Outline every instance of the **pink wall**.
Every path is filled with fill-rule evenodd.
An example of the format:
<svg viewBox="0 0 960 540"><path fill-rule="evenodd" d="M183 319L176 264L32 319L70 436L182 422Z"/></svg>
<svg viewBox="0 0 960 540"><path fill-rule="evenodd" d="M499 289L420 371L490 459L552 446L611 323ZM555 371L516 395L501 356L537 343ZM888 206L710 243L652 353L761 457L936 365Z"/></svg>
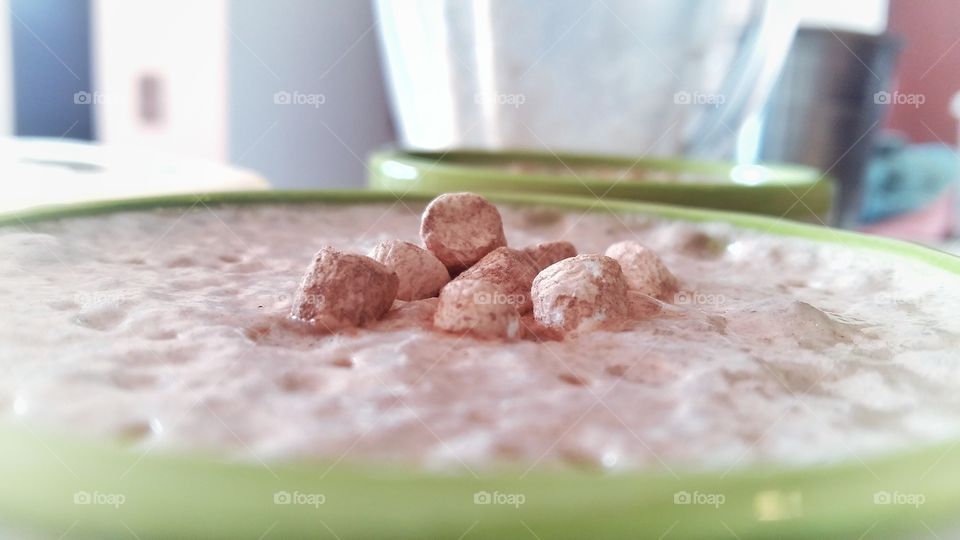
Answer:
<svg viewBox="0 0 960 540"><path fill-rule="evenodd" d="M898 66L896 83L899 92L922 94L925 98L924 104L917 108L911 105L895 105L888 121L889 127L906 132L914 141L921 142L941 141L951 144L957 144L957 121L950 115L949 104L954 94L960 90L960 5L957 0L890 0L889 30L903 39L904 45Z"/></svg>

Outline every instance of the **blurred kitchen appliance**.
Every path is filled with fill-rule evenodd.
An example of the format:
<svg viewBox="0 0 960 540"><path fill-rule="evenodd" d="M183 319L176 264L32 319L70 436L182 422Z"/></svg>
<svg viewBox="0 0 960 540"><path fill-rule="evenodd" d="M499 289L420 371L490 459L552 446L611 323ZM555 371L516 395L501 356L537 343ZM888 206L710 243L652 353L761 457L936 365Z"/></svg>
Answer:
<svg viewBox="0 0 960 540"><path fill-rule="evenodd" d="M860 230L922 242L935 243L941 242L952 232L957 183L960 176L960 161L954 149L941 142L913 144L904 136L895 132L882 132L877 138L863 178L861 210L857 225Z"/></svg>
<svg viewBox="0 0 960 540"><path fill-rule="evenodd" d="M836 179L838 187L837 220L841 226L854 227L863 205L863 181L866 164L885 111L899 96L889 92L893 70L900 48L899 40L887 34L876 35L819 28L800 28L765 111L758 155L760 160L795 162L816 167Z"/></svg>
<svg viewBox="0 0 960 540"><path fill-rule="evenodd" d="M376 0L380 37L400 145L415 149L477 148L482 149L528 148L635 155L684 155L700 157L732 157L740 126L760 108L777 78L795 29L797 16L788 5L771 0L609 0L589 3L578 0L560 0L547 5L537 0L486 0L466 3L458 0Z"/></svg>

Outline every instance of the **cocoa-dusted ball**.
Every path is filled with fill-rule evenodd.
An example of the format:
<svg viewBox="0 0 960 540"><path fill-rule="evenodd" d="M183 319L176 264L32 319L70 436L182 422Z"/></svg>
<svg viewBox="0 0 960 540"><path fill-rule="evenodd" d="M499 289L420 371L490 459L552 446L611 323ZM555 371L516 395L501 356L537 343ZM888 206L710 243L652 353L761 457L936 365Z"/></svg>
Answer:
<svg viewBox="0 0 960 540"><path fill-rule="evenodd" d="M505 247L501 247L492 251L471 267L462 273L456 279L483 281L494 285L499 301L514 304L521 314L529 312L532 307L530 299L530 291L533 280L538 272L526 255L521 251Z"/></svg>
<svg viewBox="0 0 960 540"><path fill-rule="evenodd" d="M538 274L533 283L531 292L535 319L545 326L566 331L586 330L615 327L629 320L630 312L627 283L619 265L614 259L601 255L580 255L557 262Z"/></svg>
<svg viewBox="0 0 960 540"><path fill-rule="evenodd" d="M621 267L630 289L656 298L665 301L671 301L678 290L679 286L677 279L654 251L635 241L625 241L610 245L606 251L606 255L617 260Z"/></svg>
<svg viewBox="0 0 960 540"><path fill-rule="evenodd" d="M399 240L386 240L378 243L373 249L370 256L396 273L399 279L399 286L396 298L406 301L417 300L437 296L440 290L450 279L449 273L443 263L430 252L412 243Z"/></svg>
<svg viewBox="0 0 960 540"><path fill-rule="evenodd" d="M438 305L434 317L435 328L451 332L469 334L479 338L513 340L520 336L520 316L515 306L498 298L499 291L493 284L482 281L459 279L448 283L440 293Z"/></svg>
<svg viewBox="0 0 960 540"><path fill-rule="evenodd" d="M395 300L399 284L397 275L381 263L362 255L344 253L332 247L323 247L315 256L304 275L294 298L291 316L296 319L311 323L321 330L335 330L339 328L358 326L380 318L388 311Z"/></svg>
<svg viewBox="0 0 960 540"><path fill-rule="evenodd" d="M472 193L451 193L438 196L426 208L421 220L420 235L424 244L448 269L454 275L470 267L491 251L506 244L501 216L495 206L483 197Z"/></svg>
<svg viewBox="0 0 960 540"><path fill-rule="evenodd" d="M565 241L553 241L536 244L523 249L523 251L530 259L536 268L538 272L553 264L567 258L573 257L577 255L577 251L572 243Z"/></svg>

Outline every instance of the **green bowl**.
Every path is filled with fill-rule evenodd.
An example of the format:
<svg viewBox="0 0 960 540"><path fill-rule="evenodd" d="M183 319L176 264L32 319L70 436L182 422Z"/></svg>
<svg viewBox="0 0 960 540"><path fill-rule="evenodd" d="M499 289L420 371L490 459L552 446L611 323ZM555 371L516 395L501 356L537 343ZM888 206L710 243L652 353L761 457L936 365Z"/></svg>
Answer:
<svg viewBox="0 0 960 540"><path fill-rule="evenodd" d="M930 531L957 520L956 508L960 508L960 451L955 451L960 441L872 459L801 468L768 466L699 473L669 468L616 474L594 472L503 469L479 476L432 473L413 468L374 466L350 460L270 463L231 462L213 455L179 454L130 448L111 441L82 439L47 432L13 419L0 426L0 523L70 538L384 538L870 538ZM719 221L776 235L847 245L854 249L885 252L960 274L960 259L916 245L764 217L618 201L601 201L557 196L490 195L496 202L523 205L544 205L577 211L635 213L682 221ZM20 225L61 218L165 207L189 207L196 204L332 203L349 204L395 202L394 194L370 192L258 192L148 198L45 208L0 216L0 225ZM425 201L428 195L408 194L404 200ZM479 504L487 496L509 504Z"/></svg>
<svg viewBox="0 0 960 540"><path fill-rule="evenodd" d="M402 193L413 191L436 193L459 191L486 191L563 194L606 199L621 199L761 214L820 224L830 224L834 191L832 181L810 167L781 164L746 165L676 159L635 159L611 156L543 153L524 151L490 152L465 150L446 152L417 152L385 151L372 154L369 159L369 183L372 188ZM530 166L543 170L530 172ZM683 179L670 181L669 177L678 177Z"/></svg>

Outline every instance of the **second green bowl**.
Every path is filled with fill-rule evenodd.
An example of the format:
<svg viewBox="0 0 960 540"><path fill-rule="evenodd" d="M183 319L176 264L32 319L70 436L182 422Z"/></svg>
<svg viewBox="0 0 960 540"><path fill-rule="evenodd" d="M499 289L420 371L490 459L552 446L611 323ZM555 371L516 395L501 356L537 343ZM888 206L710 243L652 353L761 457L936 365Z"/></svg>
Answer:
<svg viewBox="0 0 960 540"><path fill-rule="evenodd" d="M833 183L812 167L780 164L739 165L731 163L670 159L640 159L598 155L562 154L521 151L492 152L468 150L444 152L408 152L391 150L374 153L369 160L369 185L375 189L403 193L410 191L436 193L459 191L486 191L563 194L600 198L653 202L685 206L745 212L823 224L829 224L833 198Z"/></svg>

